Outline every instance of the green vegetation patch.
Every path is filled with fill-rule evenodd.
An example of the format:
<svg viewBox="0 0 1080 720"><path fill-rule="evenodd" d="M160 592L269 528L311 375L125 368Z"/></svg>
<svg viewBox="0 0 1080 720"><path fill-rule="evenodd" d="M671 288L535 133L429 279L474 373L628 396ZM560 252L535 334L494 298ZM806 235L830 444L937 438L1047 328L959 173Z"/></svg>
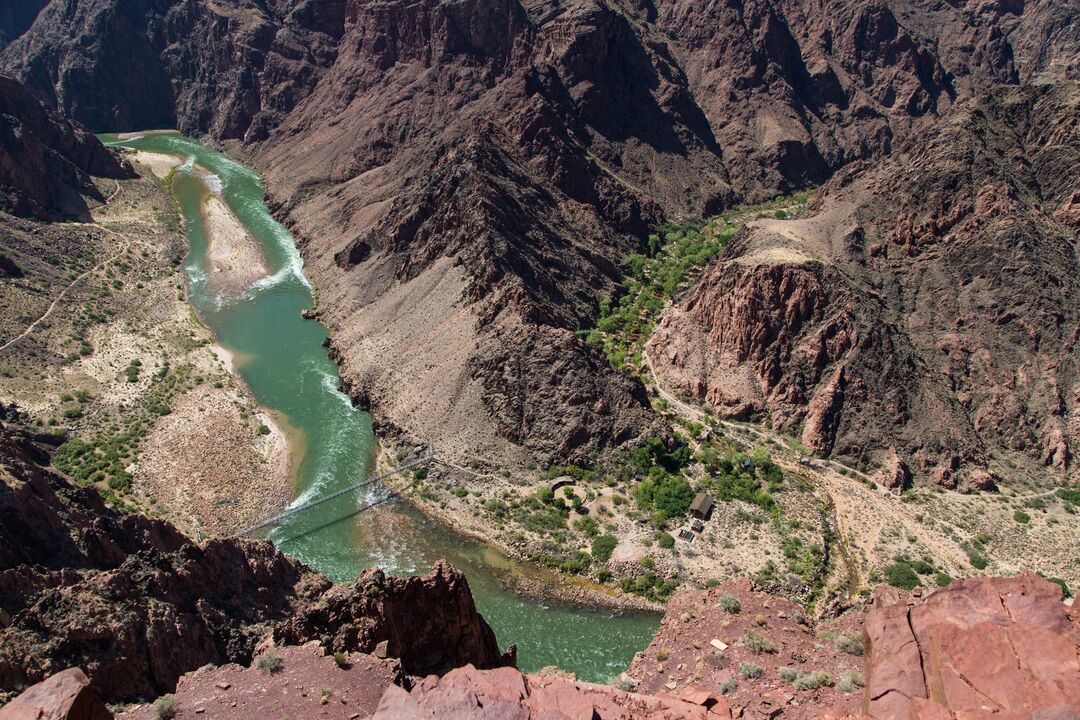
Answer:
<svg viewBox="0 0 1080 720"><path fill-rule="evenodd" d="M592 556L599 562L605 562L610 559L617 545L617 539L611 535L602 535L593 539L591 547Z"/></svg>
<svg viewBox="0 0 1080 720"><path fill-rule="evenodd" d="M131 492L133 479L127 468L137 461L141 444L152 428L156 418L171 412L169 402L176 394L193 387L192 366L186 364L172 370L166 362L154 376L145 407L132 415L123 427L112 426L108 430L87 440L73 439L60 446L53 458L53 465L82 486L96 486L106 500L112 504L121 504L120 497ZM65 416L70 419L82 413L71 412L75 409L65 410ZM142 368L140 363L129 367ZM80 401L86 399L77 395Z"/></svg>
<svg viewBox="0 0 1080 720"><path fill-rule="evenodd" d="M597 322L592 329L582 331L588 342L602 349L614 368L636 373L640 371L642 348L667 304L689 288L705 268L725 247L746 222L759 216L788 217L801 211L809 203L811 192L805 192L785 198L780 196L771 202L745 209L734 208L707 221L697 220L663 226L658 233L650 235L643 252L630 255L624 263L623 293L601 300Z"/></svg>

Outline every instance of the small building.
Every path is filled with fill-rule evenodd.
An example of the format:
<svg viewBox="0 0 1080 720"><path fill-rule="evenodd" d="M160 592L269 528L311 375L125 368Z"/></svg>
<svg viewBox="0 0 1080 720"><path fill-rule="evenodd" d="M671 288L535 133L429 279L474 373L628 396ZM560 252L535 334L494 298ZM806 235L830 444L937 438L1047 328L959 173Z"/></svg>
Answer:
<svg viewBox="0 0 1080 720"><path fill-rule="evenodd" d="M694 535L695 534L684 528L678 531L678 535L679 539L689 542L694 539Z"/></svg>
<svg viewBox="0 0 1080 720"><path fill-rule="evenodd" d="M695 497L690 507L689 511L692 516L703 520L707 518L713 507L714 503L713 499L708 493L698 493Z"/></svg>
<svg viewBox="0 0 1080 720"><path fill-rule="evenodd" d="M576 481L572 476L564 475L556 478L551 482L550 487L551 491L554 492L563 487L572 486L576 485Z"/></svg>
<svg viewBox="0 0 1080 720"><path fill-rule="evenodd" d="M691 523L691 529L696 532L701 533L704 529L704 523L699 519L694 519Z"/></svg>

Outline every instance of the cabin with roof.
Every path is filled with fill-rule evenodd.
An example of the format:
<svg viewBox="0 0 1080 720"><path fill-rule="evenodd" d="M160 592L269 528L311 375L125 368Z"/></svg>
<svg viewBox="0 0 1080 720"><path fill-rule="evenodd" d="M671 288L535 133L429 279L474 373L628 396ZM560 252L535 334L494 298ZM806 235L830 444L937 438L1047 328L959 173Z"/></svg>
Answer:
<svg viewBox="0 0 1080 720"><path fill-rule="evenodd" d="M706 493L698 493L695 497L690 507L689 511L692 516L703 520L707 519L714 505L713 497Z"/></svg>

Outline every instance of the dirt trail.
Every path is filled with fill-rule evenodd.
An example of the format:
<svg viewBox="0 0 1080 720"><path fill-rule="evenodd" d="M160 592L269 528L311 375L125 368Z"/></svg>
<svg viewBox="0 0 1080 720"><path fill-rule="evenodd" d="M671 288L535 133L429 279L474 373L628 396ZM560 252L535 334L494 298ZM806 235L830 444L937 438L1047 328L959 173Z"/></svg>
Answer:
<svg viewBox="0 0 1080 720"><path fill-rule="evenodd" d="M71 281L50 304L43 314L29 324L27 328L21 333L0 346L0 353L26 337L42 322L48 318L68 292L77 284L88 276L100 270L110 262L124 254L130 246L131 240L124 234L105 227L96 220L92 224L104 232L119 237L124 241L124 245L118 251L84 272ZM112 193L100 207L104 207L120 193L121 187L119 181L114 181L117 185Z"/></svg>

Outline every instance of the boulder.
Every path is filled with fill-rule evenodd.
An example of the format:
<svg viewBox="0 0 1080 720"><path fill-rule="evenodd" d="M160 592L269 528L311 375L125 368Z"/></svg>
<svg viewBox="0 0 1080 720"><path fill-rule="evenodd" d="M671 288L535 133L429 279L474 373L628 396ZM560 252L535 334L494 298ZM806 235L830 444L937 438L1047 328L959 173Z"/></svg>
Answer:
<svg viewBox="0 0 1080 720"><path fill-rule="evenodd" d="M873 609L866 620L867 684L862 712L873 718L923 718L1076 717L1080 704L1080 623L1062 603L1060 587L1028 572L1012 578L977 578L958 581L915 605L899 604Z"/></svg>
<svg viewBox="0 0 1080 720"><path fill-rule="evenodd" d="M5 706L0 709L0 720L112 720L113 716L90 685L89 679L79 668L74 667L55 674L43 681L32 686Z"/></svg>

